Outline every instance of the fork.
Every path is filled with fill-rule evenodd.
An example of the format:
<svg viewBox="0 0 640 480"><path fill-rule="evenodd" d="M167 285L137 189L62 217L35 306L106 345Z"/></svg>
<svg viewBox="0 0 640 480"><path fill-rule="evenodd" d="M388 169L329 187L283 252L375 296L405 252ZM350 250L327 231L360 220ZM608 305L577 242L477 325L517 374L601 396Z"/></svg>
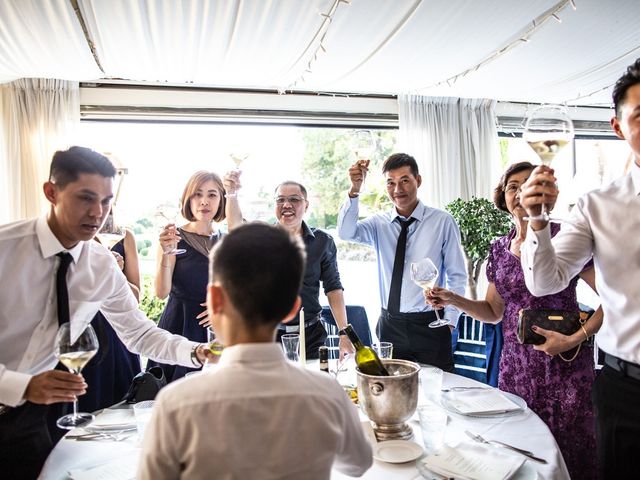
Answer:
<svg viewBox="0 0 640 480"><path fill-rule="evenodd" d="M448 387L450 388L441 389L441 392L451 392L469 390L490 390L493 388L491 387L469 386L457 386L455 387Z"/></svg>
<svg viewBox="0 0 640 480"><path fill-rule="evenodd" d="M533 460L545 464L548 462L546 460L535 456L532 452L495 440L488 440L481 436L473 433L465 429L465 433L472 439L477 442L485 444L496 445L503 447L521 454Z"/></svg>

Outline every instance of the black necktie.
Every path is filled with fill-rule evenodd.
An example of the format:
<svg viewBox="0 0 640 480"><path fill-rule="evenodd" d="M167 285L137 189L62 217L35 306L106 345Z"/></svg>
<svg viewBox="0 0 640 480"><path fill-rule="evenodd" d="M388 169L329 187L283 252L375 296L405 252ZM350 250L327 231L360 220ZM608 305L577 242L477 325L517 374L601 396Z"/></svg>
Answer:
<svg viewBox="0 0 640 480"><path fill-rule="evenodd" d="M56 288L57 300L58 320L59 326L70 321L69 304L68 292L66 278L68 268L72 260L72 256L67 252L61 252L56 255L60 258L60 263L56 275Z"/></svg>
<svg viewBox="0 0 640 480"><path fill-rule="evenodd" d="M387 307L387 311L393 314L395 313L399 313L402 281L404 266L408 227L415 221L415 217L405 221L399 218L398 219L402 228L398 238L390 287Z"/></svg>

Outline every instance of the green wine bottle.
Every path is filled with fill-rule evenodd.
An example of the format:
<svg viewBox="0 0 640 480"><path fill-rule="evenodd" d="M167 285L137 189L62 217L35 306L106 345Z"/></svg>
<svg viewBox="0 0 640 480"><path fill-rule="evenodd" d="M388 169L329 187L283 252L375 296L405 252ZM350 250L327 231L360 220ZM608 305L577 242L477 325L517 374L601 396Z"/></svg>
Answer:
<svg viewBox="0 0 640 480"><path fill-rule="evenodd" d="M389 376L390 374L374 350L370 347L364 345L351 325L347 324L340 332L346 334L349 339L352 343L356 351L355 357L357 366L362 373L375 376Z"/></svg>

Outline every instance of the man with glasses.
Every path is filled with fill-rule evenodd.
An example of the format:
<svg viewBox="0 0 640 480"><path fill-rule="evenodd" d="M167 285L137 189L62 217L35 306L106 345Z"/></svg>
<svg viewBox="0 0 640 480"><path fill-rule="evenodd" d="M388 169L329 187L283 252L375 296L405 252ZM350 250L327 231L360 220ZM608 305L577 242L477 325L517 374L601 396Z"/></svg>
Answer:
<svg viewBox="0 0 640 480"><path fill-rule="evenodd" d="M318 347L325 344L327 333L320 321L322 309L319 300L319 290L321 281L338 329L346 327L347 319L343 290L337 264L337 249L332 237L322 230L309 227L303 219L309 205L306 188L302 184L292 181L285 181L275 188L275 215L278 223L292 234L301 238L306 248L306 267L301 293L302 304L305 320L305 349L307 358L318 358ZM299 317L295 317L292 321L278 325L276 341L280 342L283 334L300 334ZM224 177L224 184L228 196L234 197L241 185L238 173ZM339 346L341 359L347 353L354 352L353 347L346 337L340 335ZM237 218L242 217L235 202L233 207ZM229 222L229 230L235 228L235 223Z"/></svg>

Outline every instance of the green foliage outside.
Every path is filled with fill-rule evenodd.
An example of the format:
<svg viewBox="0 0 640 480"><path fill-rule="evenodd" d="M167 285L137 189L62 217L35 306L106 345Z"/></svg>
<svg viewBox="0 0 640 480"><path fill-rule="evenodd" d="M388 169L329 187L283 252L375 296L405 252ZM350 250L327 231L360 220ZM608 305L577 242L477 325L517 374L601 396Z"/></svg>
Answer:
<svg viewBox="0 0 640 480"><path fill-rule="evenodd" d="M473 299L477 299L477 285L482 265L488 256L491 243L497 238L506 234L512 228L512 221L508 214L496 208L492 202L483 198L472 197L471 201L458 198L444 207L455 219L460 229L462 247L466 257L470 294Z"/></svg>
<svg viewBox="0 0 640 480"><path fill-rule="evenodd" d="M147 316L150 319L157 323L158 322L166 304L166 300L161 300L155 296L153 284L153 275L142 275L142 288L140 304L140 308Z"/></svg>
<svg viewBox="0 0 640 480"><path fill-rule="evenodd" d="M344 201L346 193L350 185L348 171L351 164L355 161L350 145L352 131L339 129L305 129L302 133L306 147L302 164L303 182L309 191L312 198L308 216L310 226L324 228L336 227L339 207ZM390 207L384 184L384 179L380 173L382 162L393 152L395 145L395 131L378 130L373 132L376 143L376 150L373 156L360 200L363 210L379 211Z"/></svg>

